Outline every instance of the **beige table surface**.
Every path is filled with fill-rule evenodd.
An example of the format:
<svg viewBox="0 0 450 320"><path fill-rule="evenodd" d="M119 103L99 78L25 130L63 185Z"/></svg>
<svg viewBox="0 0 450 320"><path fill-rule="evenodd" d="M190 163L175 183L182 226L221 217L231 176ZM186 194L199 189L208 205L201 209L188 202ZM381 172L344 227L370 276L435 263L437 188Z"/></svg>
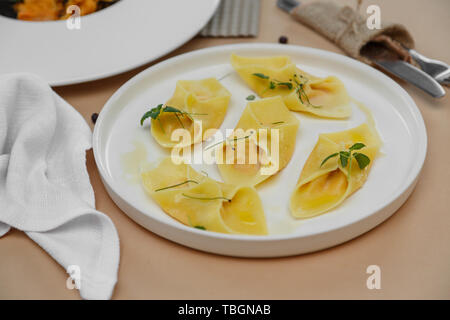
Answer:
<svg viewBox="0 0 450 320"><path fill-rule="evenodd" d="M233 258L204 253L170 242L142 228L126 216L108 196L101 181L91 151L87 155L87 164L97 203L97 208L109 215L117 227L120 238L121 256L118 282L113 299L337 299L427 298L450 299L450 95L440 100L432 99L407 83L398 82L408 91L422 112L428 131L428 154L419 182L411 197L392 217L370 232L339 246L311 254L286 258L268 259L251 259ZM63 269L22 232L14 230L0 240L0 299L79 299L78 291L65 289L67 275ZM371 0L364 3L363 10L370 4L380 4L382 19L397 21L407 26L414 36L418 51L429 56L450 62L450 0ZM263 0L259 38L251 39L213 39L195 38L165 58L200 48L238 42L276 42L280 35L288 35L289 43L340 52L336 47L307 28L295 22L276 8L274 0ZM106 101L121 85L149 65L108 79L77 85L55 88L57 92L77 109L91 125L90 117L93 112L99 112ZM381 290L368 290L366 286L366 267L373 264L381 267Z"/></svg>

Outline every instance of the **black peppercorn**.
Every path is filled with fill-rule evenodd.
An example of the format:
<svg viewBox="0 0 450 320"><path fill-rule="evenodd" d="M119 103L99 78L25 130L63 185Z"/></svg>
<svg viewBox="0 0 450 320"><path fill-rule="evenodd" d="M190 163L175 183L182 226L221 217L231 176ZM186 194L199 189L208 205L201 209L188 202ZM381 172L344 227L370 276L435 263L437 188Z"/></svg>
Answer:
<svg viewBox="0 0 450 320"><path fill-rule="evenodd" d="M91 119L94 124L95 124L98 118L98 113L94 113L91 115Z"/></svg>
<svg viewBox="0 0 450 320"><path fill-rule="evenodd" d="M285 36L280 36L278 42L282 44L287 44L288 42L288 38Z"/></svg>

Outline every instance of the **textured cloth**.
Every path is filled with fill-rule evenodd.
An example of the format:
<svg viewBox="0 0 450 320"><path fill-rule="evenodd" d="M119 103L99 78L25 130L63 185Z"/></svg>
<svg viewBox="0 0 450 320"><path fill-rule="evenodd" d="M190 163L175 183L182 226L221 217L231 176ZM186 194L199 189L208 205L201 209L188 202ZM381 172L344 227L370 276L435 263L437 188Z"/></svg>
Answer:
<svg viewBox="0 0 450 320"><path fill-rule="evenodd" d="M209 22L200 33L201 36L206 37L257 37L259 30L260 6L260 0L221 0L218 8L214 15Z"/></svg>
<svg viewBox="0 0 450 320"><path fill-rule="evenodd" d="M44 80L28 74L0 75L0 236L4 235L12 227L23 231L67 270L68 266L75 265L80 271L81 288L80 293L84 299L110 299L116 282L119 259L119 239L115 228L109 217L95 210L95 199L85 164L86 150L91 147L91 131L84 119L66 102L53 91Z"/></svg>
<svg viewBox="0 0 450 320"><path fill-rule="evenodd" d="M293 16L301 22L329 39L335 43L349 55L371 65L372 61L367 57L375 55L370 47L365 49L366 52L362 55L362 48L370 42L381 35L386 36L399 43L409 48L414 48L414 42L411 36L404 26L397 24L382 21L381 29L376 29L370 30L366 24L366 18L354 9L348 6L343 6L337 3L328 1L316 1L300 5L293 10ZM372 50L379 50L375 45Z"/></svg>

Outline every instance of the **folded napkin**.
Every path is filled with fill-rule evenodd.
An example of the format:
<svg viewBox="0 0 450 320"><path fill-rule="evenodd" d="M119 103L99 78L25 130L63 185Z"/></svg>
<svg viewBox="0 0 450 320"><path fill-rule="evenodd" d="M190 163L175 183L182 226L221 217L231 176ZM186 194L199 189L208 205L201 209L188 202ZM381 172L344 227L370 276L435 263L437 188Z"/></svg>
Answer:
<svg viewBox="0 0 450 320"><path fill-rule="evenodd" d="M119 260L119 241L117 232L110 218L95 209L95 200L85 163L85 151L91 147L91 131L81 115L59 96L41 79L29 74L0 75L0 238L12 227L23 231L67 270L69 265L79 266L81 285L80 294L83 299L110 299L116 282Z"/></svg>
<svg viewBox="0 0 450 320"><path fill-rule="evenodd" d="M376 60L393 55L411 63L412 62L409 52L402 47L414 48L414 41L411 35L403 25L382 20L381 29L369 29L366 24L367 16L360 13L361 0L357 1L356 9L335 1L321 0L306 3L303 3L295 8L292 13L295 18L327 38L336 44L350 56L369 64L373 64L372 60Z"/></svg>

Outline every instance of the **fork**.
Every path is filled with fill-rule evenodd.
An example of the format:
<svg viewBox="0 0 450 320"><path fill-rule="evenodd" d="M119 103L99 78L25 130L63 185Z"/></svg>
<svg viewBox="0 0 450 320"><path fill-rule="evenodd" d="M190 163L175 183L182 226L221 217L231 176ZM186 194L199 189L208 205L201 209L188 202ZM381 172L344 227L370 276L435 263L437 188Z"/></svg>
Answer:
<svg viewBox="0 0 450 320"><path fill-rule="evenodd" d="M416 51L412 49L407 49L412 57L419 65L424 72L428 74L441 84L450 85L450 66L443 62L438 60L428 58L424 56Z"/></svg>

